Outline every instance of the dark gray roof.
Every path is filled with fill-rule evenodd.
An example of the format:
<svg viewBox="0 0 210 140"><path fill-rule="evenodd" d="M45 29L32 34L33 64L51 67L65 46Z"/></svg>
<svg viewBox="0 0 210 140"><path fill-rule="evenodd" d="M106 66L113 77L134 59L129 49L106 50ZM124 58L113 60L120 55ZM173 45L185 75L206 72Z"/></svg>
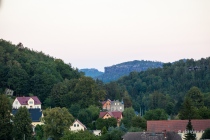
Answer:
<svg viewBox="0 0 210 140"><path fill-rule="evenodd" d="M42 110L39 108L35 108L37 109L28 109L30 116L32 120L32 122L40 122L40 119L42 115ZM18 109L14 109L13 108L12 113L15 117L16 112L17 114Z"/></svg>
<svg viewBox="0 0 210 140"><path fill-rule="evenodd" d="M127 132L126 134L122 136L123 140L181 140L181 138L177 133L173 132L160 133L144 132Z"/></svg>

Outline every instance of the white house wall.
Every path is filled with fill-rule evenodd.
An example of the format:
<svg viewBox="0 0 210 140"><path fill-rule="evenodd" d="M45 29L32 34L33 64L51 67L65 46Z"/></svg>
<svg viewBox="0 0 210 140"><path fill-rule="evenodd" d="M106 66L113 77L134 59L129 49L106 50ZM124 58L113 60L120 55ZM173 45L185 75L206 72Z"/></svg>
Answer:
<svg viewBox="0 0 210 140"><path fill-rule="evenodd" d="M13 103L12 106L14 109L19 109L17 108L21 107L21 105L17 99L18 98L16 98Z"/></svg>
<svg viewBox="0 0 210 140"><path fill-rule="evenodd" d="M76 122L74 123L73 124L70 128L71 131L76 131L83 130L84 132L84 128L80 123Z"/></svg>
<svg viewBox="0 0 210 140"><path fill-rule="evenodd" d="M13 103L13 105L12 105L14 109L17 109L22 106L23 108L24 106L29 109L32 108L40 108L41 110L41 104L36 105L35 106L34 101L31 97L28 101L28 105L21 105L19 101L16 99L18 98L16 98ZM33 104L30 104L31 103Z"/></svg>
<svg viewBox="0 0 210 140"><path fill-rule="evenodd" d="M199 140L200 140L201 136L202 138L203 131L200 131L196 133L196 139ZM185 138L185 134L187 133L177 133L181 136L182 140L186 140L183 138Z"/></svg>

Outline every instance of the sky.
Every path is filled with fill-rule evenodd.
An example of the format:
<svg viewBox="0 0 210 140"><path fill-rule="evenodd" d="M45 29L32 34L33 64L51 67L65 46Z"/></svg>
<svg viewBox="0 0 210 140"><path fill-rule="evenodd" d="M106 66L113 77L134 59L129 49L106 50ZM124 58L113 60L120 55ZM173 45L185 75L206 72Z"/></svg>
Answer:
<svg viewBox="0 0 210 140"><path fill-rule="evenodd" d="M72 67L76 67L80 69L85 68L95 68L104 72L104 67L128 61L137 60L148 60L166 62L171 62L186 58L198 60L202 58L210 57L210 0L60 0L0 0L0 38L10 41L14 44L21 42L24 46L37 51L41 51L50 56L61 59L66 63L71 63Z"/></svg>

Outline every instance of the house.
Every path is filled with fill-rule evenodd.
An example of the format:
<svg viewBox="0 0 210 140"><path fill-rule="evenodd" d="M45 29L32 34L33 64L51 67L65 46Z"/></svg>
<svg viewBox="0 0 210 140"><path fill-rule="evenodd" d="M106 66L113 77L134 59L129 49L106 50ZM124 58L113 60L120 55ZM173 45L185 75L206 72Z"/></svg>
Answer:
<svg viewBox="0 0 210 140"><path fill-rule="evenodd" d="M119 126L121 119L123 118L122 114L123 113L119 111L113 112L110 111L106 112L100 112L100 113L99 117L105 119L112 118L113 117L117 119L117 125Z"/></svg>
<svg viewBox="0 0 210 140"><path fill-rule="evenodd" d="M93 134L96 136L101 136L101 130L93 130Z"/></svg>
<svg viewBox="0 0 210 140"><path fill-rule="evenodd" d="M13 109L17 109L22 106L22 107L24 106L29 109L36 108L42 109L41 108L41 103L37 96L27 97L26 97L22 96L24 97L16 97L16 98L13 103L12 105Z"/></svg>
<svg viewBox="0 0 210 140"><path fill-rule="evenodd" d="M179 134L182 138L183 139L186 132L186 127L188 123L188 120L158 120L154 121L147 121L147 131L150 132L156 132L154 133L166 131L175 132ZM198 140L199 139L200 139L205 129L209 128L210 126L210 119L206 119L208 120L191 120L192 125L194 130L193 133L195 133Z"/></svg>
<svg viewBox="0 0 210 140"><path fill-rule="evenodd" d="M11 96L13 96L14 91L10 89L6 88L5 90L5 94Z"/></svg>
<svg viewBox="0 0 210 140"><path fill-rule="evenodd" d="M116 101L111 101L111 111L118 111L123 112L124 110L124 105L123 101L121 102L118 101L120 100L114 100Z"/></svg>
<svg viewBox="0 0 210 140"><path fill-rule="evenodd" d="M87 129L85 125L83 124L78 120L78 119L74 121L72 125L71 125L69 130L74 131L78 131L83 130L83 131Z"/></svg>
<svg viewBox="0 0 210 140"><path fill-rule="evenodd" d="M107 101L103 101L102 104L103 111L104 110L110 110L111 108L111 100L109 98Z"/></svg>
<svg viewBox="0 0 210 140"><path fill-rule="evenodd" d="M44 124L41 120L41 119L43 116L42 110L40 108L37 108L33 109L28 109L30 115L31 121L32 119L32 124L33 132L34 132L36 125L43 125ZM12 112L13 116L14 115L17 113L18 109L13 109Z"/></svg>
<svg viewBox="0 0 210 140"><path fill-rule="evenodd" d="M122 140L181 140L180 134L179 136L177 133L173 132L159 133L143 132L127 132L126 134L122 136Z"/></svg>
<svg viewBox="0 0 210 140"><path fill-rule="evenodd" d="M124 110L124 105L123 101L121 102L118 100L111 101L109 98L107 101L100 102L102 103L102 106L103 110L112 111L118 111L123 112Z"/></svg>

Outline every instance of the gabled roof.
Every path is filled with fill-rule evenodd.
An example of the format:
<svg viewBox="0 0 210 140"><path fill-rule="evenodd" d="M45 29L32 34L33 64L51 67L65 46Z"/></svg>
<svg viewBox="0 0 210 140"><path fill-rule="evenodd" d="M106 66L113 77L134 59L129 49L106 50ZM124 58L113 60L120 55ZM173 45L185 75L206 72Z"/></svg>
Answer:
<svg viewBox="0 0 210 140"><path fill-rule="evenodd" d="M127 132L126 134L121 137L125 140L146 140L150 139L155 140L164 140L162 139L166 140L181 140L181 136L174 132L158 133L142 132ZM166 136L166 139L165 138Z"/></svg>
<svg viewBox="0 0 210 140"><path fill-rule="evenodd" d="M99 117L102 118L107 114L108 114L113 117L117 119L121 118L122 114L123 113L118 111L114 112L108 111L110 112L100 112L100 113Z"/></svg>
<svg viewBox="0 0 210 140"><path fill-rule="evenodd" d="M41 103L37 96L31 96L33 97L16 97L20 104L23 105L28 105L28 100L31 98L34 100L34 104L36 105L40 105Z"/></svg>
<svg viewBox="0 0 210 140"><path fill-rule="evenodd" d="M105 101L100 102L102 103L103 106L107 101L112 102L110 101L112 100L108 99Z"/></svg>
<svg viewBox="0 0 210 140"><path fill-rule="evenodd" d="M147 131L154 132L163 132L165 130L167 131L182 132L186 130L186 125L187 127L188 120L159 120L155 121L147 121ZM204 131L205 129L210 127L210 119L206 119L208 120L191 120L192 125L194 130L197 131Z"/></svg>
<svg viewBox="0 0 210 140"><path fill-rule="evenodd" d="M30 116L32 120L32 122L40 122L40 118L42 117L42 110L38 108L34 109L28 109ZM12 113L15 117L16 112L17 114L18 109L14 109L13 108Z"/></svg>
<svg viewBox="0 0 210 140"><path fill-rule="evenodd" d="M83 126L86 130L87 129L86 126L77 119L72 123L74 124L76 122Z"/></svg>

